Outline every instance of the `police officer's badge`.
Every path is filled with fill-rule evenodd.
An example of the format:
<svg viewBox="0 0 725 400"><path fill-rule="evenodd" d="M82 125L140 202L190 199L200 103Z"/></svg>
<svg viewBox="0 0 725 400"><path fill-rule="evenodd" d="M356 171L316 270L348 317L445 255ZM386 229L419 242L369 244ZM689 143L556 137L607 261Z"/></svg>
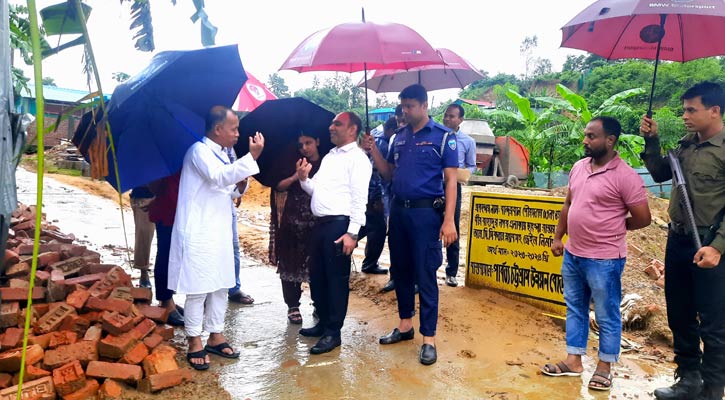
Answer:
<svg viewBox="0 0 725 400"><path fill-rule="evenodd" d="M449 139L447 144L450 149L455 151L456 149L457 143L455 139Z"/></svg>

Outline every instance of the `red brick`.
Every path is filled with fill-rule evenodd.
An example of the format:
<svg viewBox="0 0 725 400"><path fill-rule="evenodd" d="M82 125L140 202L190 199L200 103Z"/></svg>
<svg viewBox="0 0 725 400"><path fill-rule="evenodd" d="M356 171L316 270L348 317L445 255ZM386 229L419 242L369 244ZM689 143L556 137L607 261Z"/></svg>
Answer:
<svg viewBox="0 0 725 400"><path fill-rule="evenodd" d="M40 346L45 350L49 347L50 339L53 333L51 333L53 332L41 335L29 335L28 340L28 344L32 345L36 344Z"/></svg>
<svg viewBox="0 0 725 400"><path fill-rule="evenodd" d="M61 252L61 245L56 243L52 244L39 244L39 253L52 252ZM20 255L31 255L33 252L33 244L24 244L17 247L18 253Z"/></svg>
<svg viewBox="0 0 725 400"><path fill-rule="evenodd" d="M93 341L97 342L101 340L103 331L101 325L96 324L96 325L91 326L87 329L83 338L83 340L89 341Z"/></svg>
<svg viewBox="0 0 725 400"><path fill-rule="evenodd" d="M50 309L50 307L48 303L34 303L32 306L33 311L40 317L41 317L47 313Z"/></svg>
<svg viewBox="0 0 725 400"><path fill-rule="evenodd" d="M142 365L146 376L149 376L168 371L175 370L179 368L176 358L176 351L168 346L162 344L152 351L152 353L143 360Z"/></svg>
<svg viewBox="0 0 725 400"><path fill-rule="evenodd" d="M64 244L60 244L60 249L63 259L68 259L80 256L84 254L87 250L86 246L80 245L68 244L62 243Z"/></svg>
<svg viewBox="0 0 725 400"><path fill-rule="evenodd" d="M25 239L29 239L30 237L27 232L23 231L15 231L15 236L16 238Z"/></svg>
<svg viewBox="0 0 725 400"><path fill-rule="evenodd" d="M117 335L117 336L129 331L134 328L133 318L129 316L125 316L116 312L105 312L102 316L102 326L104 330L113 335Z"/></svg>
<svg viewBox="0 0 725 400"><path fill-rule="evenodd" d="M76 273L80 270L87 265L87 261L83 257L77 256L62 260L60 260L49 265L53 269L59 270L63 272L66 277L71 273Z"/></svg>
<svg viewBox="0 0 725 400"><path fill-rule="evenodd" d="M19 231L24 231L28 230L33 231L35 230L35 220L33 219L31 220L27 220L19 223L13 226L13 228L16 232Z"/></svg>
<svg viewBox="0 0 725 400"><path fill-rule="evenodd" d="M9 327L18 325L19 314L19 302L9 302L0 304L0 330Z"/></svg>
<svg viewBox="0 0 725 400"><path fill-rule="evenodd" d="M89 274L96 274L101 273L105 276L109 271L118 266L113 264L88 263L87 265Z"/></svg>
<svg viewBox="0 0 725 400"><path fill-rule="evenodd" d="M26 301L28 296L28 290L20 288L0 288L0 298L4 301L10 302L15 301ZM39 300L43 300L45 297L46 289L42 287L33 287L32 298L34 301Z"/></svg>
<svg viewBox="0 0 725 400"><path fill-rule="evenodd" d="M56 399L56 392L51 377L48 376L40 379L24 382L22 390L21 397L24 400L52 400ZM18 386L14 386L0 391L0 400L14 400L17 398Z"/></svg>
<svg viewBox="0 0 725 400"><path fill-rule="evenodd" d="M139 304L135 307L146 317L158 322L164 323L168 320L169 311L166 307L152 306L145 304Z"/></svg>
<svg viewBox="0 0 725 400"><path fill-rule="evenodd" d="M143 372L140 366L127 364L113 363L97 361L90 362L86 370L86 375L90 377L101 378L107 378L114 379L130 383L134 383L140 380L143 376Z"/></svg>
<svg viewBox="0 0 725 400"><path fill-rule="evenodd" d="M139 391L150 393L157 392L164 389L169 388L183 384L192 380L192 372L188 369L184 368L165 372L149 376L147 378L140 381L138 387Z"/></svg>
<svg viewBox="0 0 725 400"><path fill-rule="evenodd" d="M41 317L38 321L35 328L35 332L40 334L47 333L57 330L62 323L65 317L77 314L74 308L66 304L62 304Z"/></svg>
<svg viewBox="0 0 725 400"><path fill-rule="evenodd" d="M26 290L29 288L29 282L30 281L22 279L13 278L9 279L8 286L12 288L22 288Z"/></svg>
<svg viewBox="0 0 725 400"><path fill-rule="evenodd" d="M130 290L132 296L135 301L148 302L150 303L152 300L152 290L149 288L136 287L132 287Z"/></svg>
<svg viewBox="0 0 725 400"><path fill-rule="evenodd" d="M79 311L83 307L90 296L89 290L82 289L78 289L69 294L66 299L66 303L70 305Z"/></svg>
<svg viewBox="0 0 725 400"><path fill-rule="evenodd" d="M87 379L84 387L80 390L64 396L62 396L62 400L95 400L100 387L98 381L94 379Z"/></svg>
<svg viewBox="0 0 725 400"><path fill-rule="evenodd" d="M140 340L152 333L156 328L156 324L151 320L145 318L137 325L132 329L130 335L136 339Z"/></svg>
<svg viewBox="0 0 725 400"><path fill-rule="evenodd" d="M62 396L75 392L84 388L86 380L86 376L80 363L77 359L71 362L53 370L52 374L53 376L53 382L57 393Z"/></svg>
<svg viewBox="0 0 725 400"><path fill-rule="evenodd" d="M35 284L38 286L45 285L50 278L50 273L46 271L42 270L36 270L36 277Z"/></svg>
<svg viewBox="0 0 725 400"><path fill-rule="evenodd" d="M6 351L0 354L0 372L15 372L20 369L22 353L22 348L17 348L15 349ZM44 358L44 350L38 345L27 346L26 355L26 365L31 365L38 362Z"/></svg>
<svg viewBox="0 0 725 400"><path fill-rule="evenodd" d="M15 264L19 262L19 254L6 248L4 256L3 265L6 266Z"/></svg>
<svg viewBox="0 0 725 400"><path fill-rule="evenodd" d="M659 271L654 265L650 264L645 268L644 272L649 278L650 279L655 280L659 279L660 275Z"/></svg>
<svg viewBox="0 0 725 400"><path fill-rule="evenodd" d="M51 372L31 365L26 365L25 372L24 380L29 381L38 379L43 378L47 376L51 376ZM18 383L13 383L16 384Z"/></svg>
<svg viewBox="0 0 725 400"><path fill-rule="evenodd" d="M125 273L121 267L114 267L106 274L104 278L91 286L90 291L92 297L104 297L112 291L114 287L123 286L131 286L131 280L129 275Z"/></svg>
<svg viewBox="0 0 725 400"><path fill-rule="evenodd" d="M119 359L133 347L139 341L128 335L114 336L116 335L108 335L98 343L98 351L100 356L112 359Z"/></svg>
<svg viewBox="0 0 725 400"><path fill-rule="evenodd" d="M165 340L159 335L154 333L150 335L143 339L143 343L150 349L153 349Z"/></svg>
<svg viewBox="0 0 725 400"><path fill-rule="evenodd" d="M119 362L129 364L136 365L140 364L149 353L148 348L143 343L139 342L120 359Z"/></svg>
<svg viewBox="0 0 725 400"><path fill-rule="evenodd" d="M131 307L131 311L129 314L134 320L134 325L137 325L146 318L138 309L134 303Z"/></svg>
<svg viewBox="0 0 725 400"><path fill-rule="evenodd" d="M98 396L99 400L118 400L123 399L123 393L124 391L122 385L116 381L112 379L106 379L99 389Z"/></svg>
<svg viewBox="0 0 725 400"><path fill-rule="evenodd" d="M78 335L76 332L65 330L60 331L52 332L50 334L49 348L53 349L60 346L69 345L78 342Z"/></svg>
<svg viewBox="0 0 725 400"><path fill-rule="evenodd" d="M72 233L67 235L60 232L44 229L42 229L41 232L42 235L47 236L61 243L71 243L75 240L75 236Z"/></svg>
<svg viewBox="0 0 725 400"><path fill-rule="evenodd" d="M102 273L94 273L94 274L79 276L79 277L67 279L65 283L68 285L75 285L80 284L86 287L89 287L102 279L106 275Z"/></svg>
<svg viewBox="0 0 725 400"><path fill-rule="evenodd" d="M13 375L5 373L0 373L0 389L4 389L9 387L12 386Z"/></svg>
<svg viewBox="0 0 725 400"><path fill-rule="evenodd" d="M21 341L23 337L24 330L20 328L10 327L5 330L2 340L0 343L2 350L6 350L15 348L19 346Z"/></svg>
<svg viewBox="0 0 725 400"><path fill-rule="evenodd" d="M89 327L90 325L90 321L83 317L75 315L68 315L63 321L59 327L59 330L64 330L76 332L78 336L82 336Z"/></svg>
<svg viewBox="0 0 725 400"><path fill-rule="evenodd" d="M661 277L654 283L659 287L664 289L665 283L665 276L663 275L659 276Z"/></svg>
<svg viewBox="0 0 725 400"><path fill-rule="evenodd" d="M101 316L103 312L99 311L89 311L91 312L87 312L80 315L79 316L84 318L91 322L92 323L99 322L101 318Z"/></svg>
<svg viewBox="0 0 725 400"><path fill-rule="evenodd" d="M75 360L79 360L82 365L87 365L88 362L98 360L98 356L97 343L89 341L80 341L73 344L59 347L55 349L46 351L43 361L44 367L51 370Z"/></svg>
<svg viewBox="0 0 725 400"><path fill-rule="evenodd" d="M16 277L28 275L31 269L31 265L25 262L18 262L6 268L5 275L9 277Z"/></svg>
<svg viewBox="0 0 725 400"><path fill-rule="evenodd" d="M85 307L91 310L98 311L115 311L125 315L129 314L131 310L132 303L127 301L112 299L103 299L96 297L92 297L93 292L91 289L91 297L86 301Z"/></svg>
<svg viewBox="0 0 725 400"><path fill-rule="evenodd" d="M123 287L116 287L113 289L108 297L110 299L124 300L125 301L133 302L134 298L131 294L131 288L122 286Z"/></svg>
<svg viewBox="0 0 725 400"><path fill-rule="evenodd" d="M61 260L61 256L60 252L46 252L38 255L38 267L43 267L48 266Z"/></svg>
<svg viewBox="0 0 725 400"><path fill-rule="evenodd" d="M169 340L173 339L174 335L174 327L173 327L169 325L164 324L162 325L158 325L154 331L154 333L159 334L165 340Z"/></svg>

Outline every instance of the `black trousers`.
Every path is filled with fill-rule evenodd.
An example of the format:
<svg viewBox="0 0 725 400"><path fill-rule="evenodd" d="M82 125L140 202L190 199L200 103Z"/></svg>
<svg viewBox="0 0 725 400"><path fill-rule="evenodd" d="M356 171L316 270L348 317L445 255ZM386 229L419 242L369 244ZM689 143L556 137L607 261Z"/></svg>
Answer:
<svg viewBox="0 0 725 400"><path fill-rule="evenodd" d="M368 207L366 214L366 225L360 229L359 238L367 237L365 252L365 257L362 264L362 269L374 268L378 265L378 261L383 251L387 234L387 225L384 213L384 209L381 202L379 209Z"/></svg>
<svg viewBox="0 0 725 400"><path fill-rule="evenodd" d="M460 225L461 205L462 185L457 182L457 192L456 205L454 215L454 223L457 234L457 239L446 248L446 252L447 264L445 268L446 275L456 277L458 272L458 268L460 261L460 247L459 243L460 235Z"/></svg>
<svg viewBox="0 0 725 400"><path fill-rule="evenodd" d="M281 284L282 288L283 298L288 308L294 308L300 306L300 302L302 291L301 282L297 282L281 280Z"/></svg>
<svg viewBox="0 0 725 400"><path fill-rule="evenodd" d="M175 292L168 289L168 267L172 233L173 227L164 225L161 223L156 223L157 251L154 269L154 280L156 292L156 299L161 302L171 300Z"/></svg>
<svg viewBox="0 0 725 400"><path fill-rule="evenodd" d="M349 292L349 282L351 263L351 257L339 254L336 249L334 241L347 232L349 220L333 220L326 222L320 222L313 228L309 245L310 265L310 285L311 297L314 303L319 319L319 323L324 329L324 336L330 336L339 337L347 311Z"/></svg>
<svg viewBox="0 0 725 400"><path fill-rule="evenodd" d="M725 386L725 257L722 257L718 266L710 269L699 268L692 260L696 251L689 235L683 235L670 231L668 237L665 260L665 291L667 306L668 324L673 334L674 342L675 361L679 370L699 370L705 383L714 386ZM704 345L703 351L700 345L701 340Z"/></svg>

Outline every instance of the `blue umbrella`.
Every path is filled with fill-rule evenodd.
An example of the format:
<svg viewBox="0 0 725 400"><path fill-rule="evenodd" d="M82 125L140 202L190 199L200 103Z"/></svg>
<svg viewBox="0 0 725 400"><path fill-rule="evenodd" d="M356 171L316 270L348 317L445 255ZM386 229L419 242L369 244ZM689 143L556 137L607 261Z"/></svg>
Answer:
<svg viewBox="0 0 725 400"><path fill-rule="evenodd" d="M186 51L168 51L157 54L145 69L115 89L108 107L109 121L116 149L120 181L120 187L116 181L112 160L109 150L109 175L106 180L122 192L172 174L182 167L184 155L189 147L204 136L204 119L208 111L215 105L231 106L247 78L239 56L237 45L229 45Z"/></svg>

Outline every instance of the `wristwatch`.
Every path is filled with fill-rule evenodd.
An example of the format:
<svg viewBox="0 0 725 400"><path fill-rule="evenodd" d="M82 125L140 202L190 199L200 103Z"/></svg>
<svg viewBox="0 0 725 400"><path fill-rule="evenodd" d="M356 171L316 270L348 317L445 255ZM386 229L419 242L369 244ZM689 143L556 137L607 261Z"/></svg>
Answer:
<svg viewBox="0 0 725 400"><path fill-rule="evenodd" d="M354 234L350 232L346 232L353 240L357 241L358 239L358 235L356 234Z"/></svg>

